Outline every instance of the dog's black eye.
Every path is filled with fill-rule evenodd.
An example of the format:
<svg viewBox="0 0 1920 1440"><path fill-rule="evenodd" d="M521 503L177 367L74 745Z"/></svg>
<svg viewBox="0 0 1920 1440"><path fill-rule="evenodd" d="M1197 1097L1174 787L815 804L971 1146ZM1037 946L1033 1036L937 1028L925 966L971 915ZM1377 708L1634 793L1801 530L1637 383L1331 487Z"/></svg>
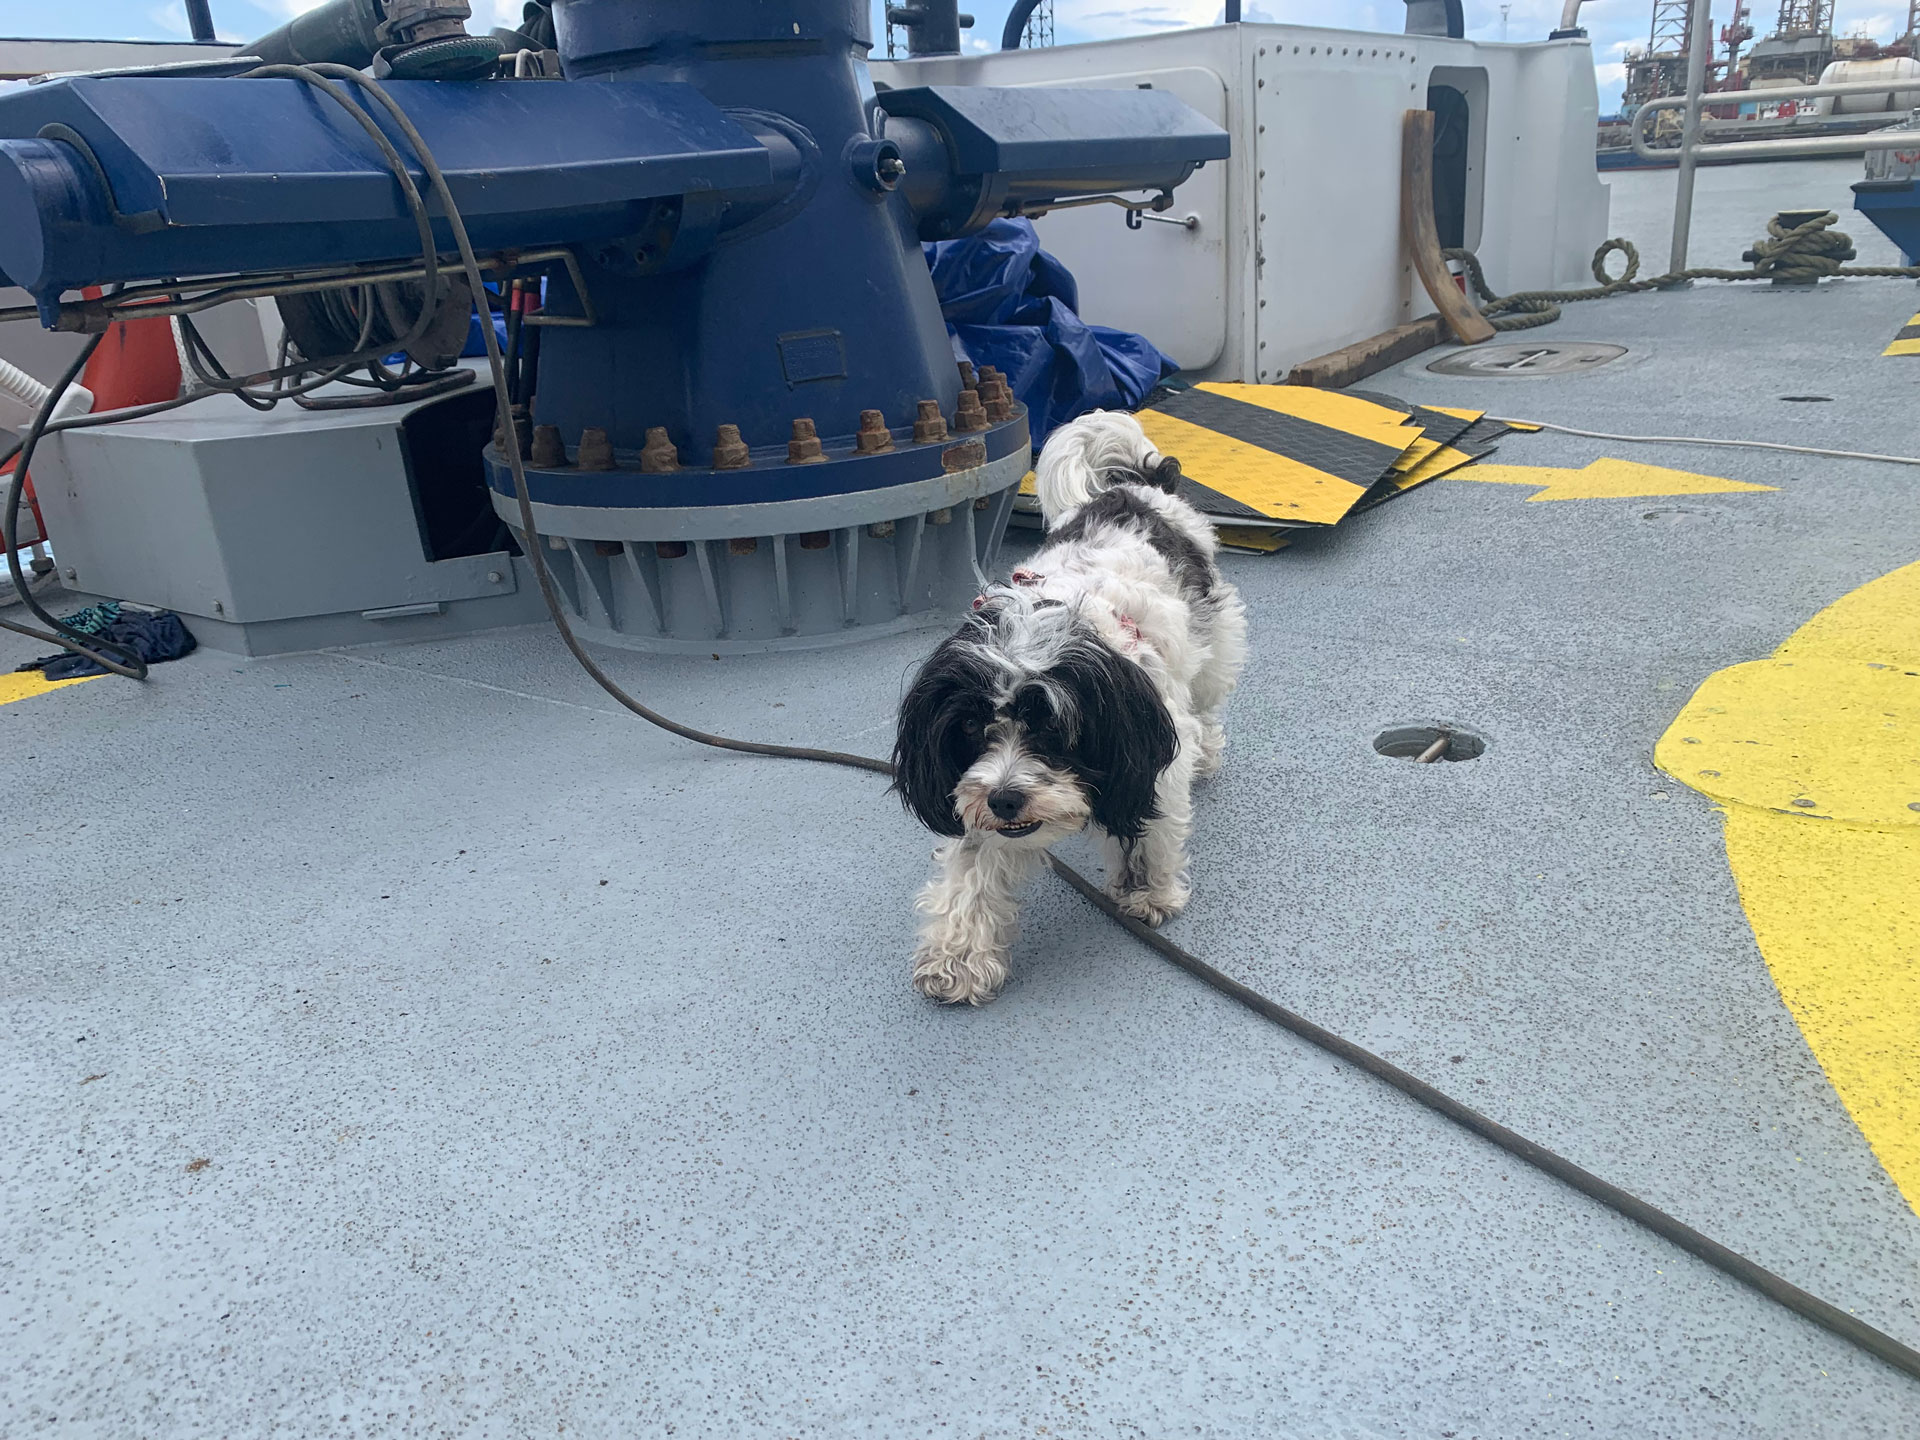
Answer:
<svg viewBox="0 0 1920 1440"><path fill-rule="evenodd" d="M961 721L961 728L963 733L969 736L977 736L981 734L983 729L982 721L976 716L968 716Z"/></svg>

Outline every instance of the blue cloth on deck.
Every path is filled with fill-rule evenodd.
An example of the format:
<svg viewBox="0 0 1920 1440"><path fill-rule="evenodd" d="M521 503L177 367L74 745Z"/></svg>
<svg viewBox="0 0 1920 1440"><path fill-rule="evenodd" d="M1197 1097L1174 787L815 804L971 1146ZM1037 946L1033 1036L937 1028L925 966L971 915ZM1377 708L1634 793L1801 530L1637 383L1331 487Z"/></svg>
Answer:
<svg viewBox="0 0 1920 1440"><path fill-rule="evenodd" d="M1135 409L1161 380L1177 372L1178 366L1141 335L1084 322L1077 314L1077 285L1068 269L1041 248L1032 223L1025 219L997 219L973 236L923 246L957 357L1001 369L1017 399L1028 407L1034 443L1038 446L1054 428L1091 409Z"/></svg>

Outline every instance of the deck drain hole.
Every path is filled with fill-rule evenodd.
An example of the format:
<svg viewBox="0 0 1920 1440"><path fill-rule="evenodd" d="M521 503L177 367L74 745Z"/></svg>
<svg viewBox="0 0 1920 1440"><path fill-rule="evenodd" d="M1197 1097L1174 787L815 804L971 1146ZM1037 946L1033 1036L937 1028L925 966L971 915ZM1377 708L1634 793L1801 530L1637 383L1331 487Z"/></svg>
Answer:
<svg viewBox="0 0 1920 1440"><path fill-rule="evenodd" d="M1445 747L1434 759L1453 762L1477 759L1485 752L1486 742L1483 737L1457 727L1421 726L1406 726L1386 729L1374 739L1373 747L1378 754L1395 759L1418 760L1444 739Z"/></svg>
<svg viewBox="0 0 1920 1440"><path fill-rule="evenodd" d="M1789 403L1831 403L1835 397L1820 395L1787 395L1779 397L1781 401Z"/></svg>
<svg viewBox="0 0 1920 1440"><path fill-rule="evenodd" d="M1456 352L1433 361L1426 367L1430 372L1487 378L1549 376L1581 373L1603 366L1627 354L1627 348L1598 342L1566 342L1492 345Z"/></svg>

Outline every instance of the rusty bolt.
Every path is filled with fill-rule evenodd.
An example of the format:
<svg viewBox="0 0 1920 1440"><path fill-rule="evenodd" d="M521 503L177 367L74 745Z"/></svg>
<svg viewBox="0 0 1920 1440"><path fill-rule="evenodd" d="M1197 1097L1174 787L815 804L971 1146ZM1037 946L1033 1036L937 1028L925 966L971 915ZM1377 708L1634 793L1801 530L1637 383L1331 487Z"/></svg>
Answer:
<svg viewBox="0 0 1920 1440"><path fill-rule="evenodd" d="M530 417L525 408L516 406L512 411L515 433L520 454L523 460L529 458L531 446L532 424Z"/></svg>
<svg viewBox="0 0 1920 1440"><path fill-rule="evenodd" d="M733 538L728 541L728 553L735 556L753 555L757 550L757 538L749 537Z"/></svg>
<svg viewBox="0 0 1920 1440"><path fill-rule="evenodd" d="M978 496L974 502L974 509L977 511L987 511L990 507L991 497L987 496Z"/></svg>
<svg viewBox="0 0 1920 1440"><path fill-rule="evenodd" d="M993 424L1001 423L1013 418L1013 410L1011 402L1000 394L996 393L985 397L984 408L987 421Z"/></svg>
<svg viewBox="0 0 1920 1440"><path fill-rule="evenodd" d="M530 461L534 466L542 468L559 468L568 464L558 427L553 425L536 425L533 430L531 440Z"/></svg>
<svg viewBox="0 0 1920 1440"><path fill-rule="evenodd" d="M930 523L937 526L943 526L952 523L952 512L950 508L941 508L929 513L927 518Z"/></svg>
<svg viewBox="0 0 1920 1440"><path fill-rule="evenodd" d="M867 531L868 535L873 538L888 538L894 535L896 526L894 521L886 520L869 525Z"/></svg>
<svg viewBox="0 0 1920 1440"><path fill-rule="evenodd" d="M723 424L718 427L713 454L713 469L731 469L746 468L751 464L748 448L741 438L739 427L733 424Z"/></svg>
<svg viewBox="0 0 1920 1440"><path fill-rule="evenodd" d="M831 544L831 533L827 531L806 532L799 536L799 546L805 550L819 550L828 548Z"/></svg>
<svg viewBox="0 0 1920 1440"><path fill-rule="evenodd" d="M594 553L601 558L612 558L621 555L624 551L624 546L622 542L614 541L595 541L594 546Z"/></svg>
<svg viewBox="0 0 1920 1440"><path fill-rule="evenodd" d="M977 388L979 384L979 377L973 364L969 361L963 360L957 362L963 388Z"/></svg>
<svg viewBox="0 0 1920 1440"><path fill-rule="evenodd" d="M788 464L805 464L822 463L825 459L813 419L803 417L793 420L788 449Z"/></svg>
<svg viewBox="0 0 1920 1440"><path fill-rule="evenodd" d="M913 443L920 444L944 442L947 438L947 428L937 400L920 400L917 405L918 412L913 431Z"/></svg>
<svg viewBox="0 0 1920 1440"><path fill-rule="evenodd" d="M606 430L599 427L588 427L583 430L576 454L576 464L581 471L609 471L615 468L614 452Z"/></svg>
<svg viewBox="0 0 1920 1440"><path fill-rule="evenodd" d="M661 541L655 543L654 547L656 556L661 559L673 559L684 558L688 552L688 544L684 541Z"/></svg>
<svg viewBox="0 0 1920 1440"><path fill-rule="evenodd" d="M966 389L961 391L954 421L953 428L957 433L968 433L987 429L988 419L977 390Z"/></svg>
<svg viewBox="0 0 1920 1440"><path fill-rule="evenodd" d="M893 449L893 437L884 422L883 412L876 410L862 410L860 420L860 427L856 437L856 454L882 454Z"/></svg>
<svg viewBox="0 0 1920 1440"><path fill-rule="evenodd" d="M679 464L676 447L670 441L667 430L663 427L651 427L646 430L645 441L640 458L640 468L643 473L671 473L678 470Z"/></svg>

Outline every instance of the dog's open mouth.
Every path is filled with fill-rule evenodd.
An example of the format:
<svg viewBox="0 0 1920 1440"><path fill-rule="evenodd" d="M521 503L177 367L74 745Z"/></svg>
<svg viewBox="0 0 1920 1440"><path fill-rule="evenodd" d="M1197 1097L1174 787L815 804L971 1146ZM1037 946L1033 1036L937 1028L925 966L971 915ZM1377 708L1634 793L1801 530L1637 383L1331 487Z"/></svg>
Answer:
<svg viewBox="0 0 1920 1440"><path fill-rule="evenodd" d="M1014 826L1003 826L996 833L1005 838L1022 838L1034 834L1041 826L1041 821L1037 820L1020 825Z"/></svg>

